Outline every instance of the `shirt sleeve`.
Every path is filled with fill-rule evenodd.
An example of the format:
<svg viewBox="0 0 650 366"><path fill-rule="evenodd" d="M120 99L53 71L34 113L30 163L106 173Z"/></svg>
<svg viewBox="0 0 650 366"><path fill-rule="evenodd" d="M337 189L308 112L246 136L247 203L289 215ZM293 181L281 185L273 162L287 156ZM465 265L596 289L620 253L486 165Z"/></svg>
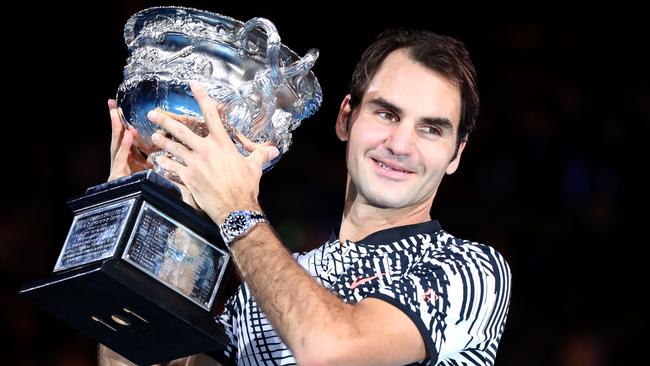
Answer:
<svg viewBox="0 0 650 366"><path fill-rule="evenodd" d="M506 263L500 255L490 247L473 245L451 246L419 261L400 277L378 282L374 291L367 291L365 297L373 297L388 302L402 311L411 319L418 329L424 341L428 354L428 363L435 364L450 357L460 364L479 365L492 365L505 322L510 296L510 272Z"/></svg>

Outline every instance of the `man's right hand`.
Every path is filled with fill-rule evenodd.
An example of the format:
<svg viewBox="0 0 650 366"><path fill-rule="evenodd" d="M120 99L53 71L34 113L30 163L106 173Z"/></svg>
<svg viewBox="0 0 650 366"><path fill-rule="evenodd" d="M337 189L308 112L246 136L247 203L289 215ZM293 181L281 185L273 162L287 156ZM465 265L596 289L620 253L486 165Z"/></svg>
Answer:
<svg viewBox="0 0 650 366"><path fill-rule="evenodd" d="M117 105L117 101L113 99L108 99L108 105L111 121L112 135L110 153L111 162L110 173L108 180L109 181L147 169L152 168L153 166L133 144L134 139L137 138L137 131L133 128L128 128Z"/></svg>

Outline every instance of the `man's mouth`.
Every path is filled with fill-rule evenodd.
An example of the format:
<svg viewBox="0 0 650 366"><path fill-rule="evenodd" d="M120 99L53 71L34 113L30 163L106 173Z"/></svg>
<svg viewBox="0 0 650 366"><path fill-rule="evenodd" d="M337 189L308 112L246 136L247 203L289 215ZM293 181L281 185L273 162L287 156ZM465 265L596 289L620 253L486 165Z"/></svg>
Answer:
<svg viewBox="0 0 650 366"><path fill-rule="evenodd" d="M385 170L390 171L408 174L412 173L414 173L406 168L394 163L381 161L373 158L371 159L380 167Z"/></svg>

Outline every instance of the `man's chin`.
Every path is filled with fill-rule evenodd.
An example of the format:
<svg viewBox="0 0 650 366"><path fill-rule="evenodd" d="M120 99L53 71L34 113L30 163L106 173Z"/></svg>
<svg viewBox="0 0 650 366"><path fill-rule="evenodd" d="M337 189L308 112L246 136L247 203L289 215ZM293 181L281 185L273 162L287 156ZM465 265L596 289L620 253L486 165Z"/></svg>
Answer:
<svg viewBox="0 0 650 366"><path fill-rule="evenodd" d="M382 209L396 209L403 208L408 206L408 200L401 196L397 196L387 197L384 195L372 193L365 197L368 204L374 207Z"/></svg>

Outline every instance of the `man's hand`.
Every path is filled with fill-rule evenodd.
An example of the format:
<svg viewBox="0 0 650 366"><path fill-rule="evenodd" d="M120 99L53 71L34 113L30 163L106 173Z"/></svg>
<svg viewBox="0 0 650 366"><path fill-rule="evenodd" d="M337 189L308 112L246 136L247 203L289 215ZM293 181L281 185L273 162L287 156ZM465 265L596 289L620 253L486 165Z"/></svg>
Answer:
<svg viewBox="0 0 650 366"><path fill-rule="evenodd" d="M128 128L123 118L122 111L117 107L117 103L114 99L109 99L108 104L111 121L112 135L110 152L111 164L111 169L108 181L133 174L140 171L153 168L153 162L145 157L135 146L133 142L138 137L136 128ZM182 183L169 179L180 189L183 201L195 208L199 208L188 189ZM186 124L182 117L168 112L164 112L172 117Z"/></svg>
<svg viewBox="0 0 650 366"><path fill-rule="evenodd" d="M259 210L257 199L263 166L265 162L276 157L280 152L274 146L254 144L244 140L242 142L251 153L248 157L243 157L238 151L223 125L216 105L201 86L191 81L192 91L203 113L208 133L205 137L198 136L182 122L158 111L151 111L148 115L149 119L171 134L177 142L156 132L151 139L161 148L180 158L186 165L181 164L166 157L159 157L157 161L164 169L177 173L200 207L219 225L231 211L239 209Z"/></svg>
<svg viewBox="0 0 650 366"><path fill-rule="evenodd" d="M132 143L137 137L137 131L133 128L127 128L126 124L123 120L121 111L117 106L117 102L113 99L108 99L108 105L111 122L112 134L110 150L111 167L108 181L132 174L139 171L151 168L152 164L146 161L145 157L138 150Z"/></svg>

